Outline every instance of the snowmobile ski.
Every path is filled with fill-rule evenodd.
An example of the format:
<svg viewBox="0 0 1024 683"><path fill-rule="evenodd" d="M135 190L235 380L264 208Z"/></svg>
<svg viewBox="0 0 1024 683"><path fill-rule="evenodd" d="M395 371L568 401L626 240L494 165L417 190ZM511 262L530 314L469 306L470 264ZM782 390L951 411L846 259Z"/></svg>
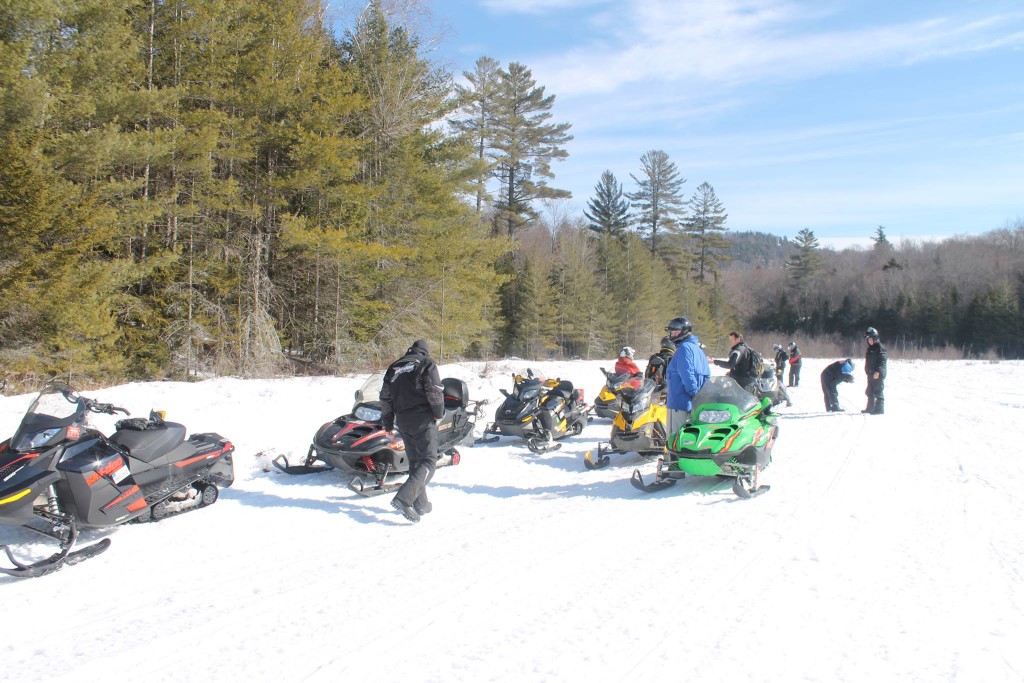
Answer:
<svg viewBox="0 0 1024 683"><path fill-rule="evenodd" d="M744 499L748 499L759 496L771 489L770 485L756 485L750 477L738 476L733 484L732 489L737 496Z"/></svg>
<svg viewBox="0 0 1024 683"><path fill-rule="evenodd" d="M546 439L540 438L530 438L526 440L527 447L532 453L540 454L557 451L562 447L562 444L557 442L551 442Z"/></svg>
<svg viewBox="0 0 1024 683"><path fill-rule="evenodd" d="M596 460L593 458L591 449L585 452L584 459L585 467L589 470L601 469L608 466L610 463L610 458L606 455L602 453L599 446L598 451L598 456Z"/></svg>
<svg viewBox="0 0 1024 683"><path fill-rule="evenodd" d="M639 469L635 469L631 478L631 484L636 488L642 491L650 493L665 489L674 485L676 480L673 478L654 479L656 480L650 483L645 483Z"/></svg>
<svg viewBox="0 0 1024 683"><path fill-rule="evenodd" d="M395 491L403 485L405 481L382 484L375 484L367 485L360 476L356 476L348 483L347 487L355 493L364 497L371 497L388 493Z"/></svg>
<svg viewBox="0 0 1024 683"><path fill-rule="evenodd" d="M36 578L57 571L63 567L76 564L100 554L109 548L111 544L111 539L107 538L89 546L74 551L70 550L78 533L73 533L67 545L63 551L56 553L48 558L29 564L25 564L17 560L7 545L0 546L6 554L10 562L16 566L12 568L0 567L0 572L18 578Z"/></svg>
<svg viewBox="0 0 1024 683"><path fill-rule="evenodd" d="M334 468L323 465L312 465L308 464L300 465L290 465L286 456L282 454L277 457L271 462L276 468L287 474L298 475L311 474L319 472L328 471ZM307 463L311 460L307 456Z"/></svg>

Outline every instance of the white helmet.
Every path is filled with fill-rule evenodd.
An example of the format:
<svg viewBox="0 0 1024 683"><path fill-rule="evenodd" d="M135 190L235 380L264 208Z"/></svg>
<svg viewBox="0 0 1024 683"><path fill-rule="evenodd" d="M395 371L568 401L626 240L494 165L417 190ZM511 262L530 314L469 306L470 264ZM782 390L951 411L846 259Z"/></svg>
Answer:
<svg viewBox="0 0 1024 683"><path fill-rule="evenodd" d="M619 357L626 357L633 360L635 353L635 349L631 347L625 346L620 349Z"/></svg>

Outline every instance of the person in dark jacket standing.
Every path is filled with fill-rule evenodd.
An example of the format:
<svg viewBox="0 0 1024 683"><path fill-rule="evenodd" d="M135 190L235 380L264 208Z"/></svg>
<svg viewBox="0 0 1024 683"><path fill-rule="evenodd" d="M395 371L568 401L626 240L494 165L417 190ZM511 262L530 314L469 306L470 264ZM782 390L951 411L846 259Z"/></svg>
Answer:
<svg viewBox="0 0 1024 683"><path fill-rule="evenodd" d="M649 378L653 380L658 389L662 390L666 387L665 379L665 375L668 364L675 352L676 344L667 336L661 340L661 348L649 358L647 366L644 373L645 378Z"/></svg>
<svg viewBox="0 0 1024 683"><path fill-rule="evenodd" d="M414 342L403 357L393 363L385 373L384 382L379 396L382 408L381 417L384 428L390 432L396 425L403 440L409 463L409 476L392 501L391 505L410 521L417 523L422 515L433 510L426 493L426 485L433 477L438 456L437 421L444 416L444 401L443 388L435 362L429 357L427 343L422 339Z"/></svg>
<svg viewBox="0 0 1024 683"><path fill-rule="evenodd" d="M779 344L773 344L773 349L775 352L775 371L776 377L781 387L784 379L785 369L788 363L789 356L785 349Z"/></svg>
<svg viewBox="0 0 1024 683"><path fill-rule="evenodd" d="M753 386L757 377L752 375L749 369L749 351L741 333L734 331L728 334L731 346L729 357L724 360L711 359L714 365L728 369L728 376L732 378L743 388L753 393Z"/></svg>
<svg viewBox="0 0 1024 683"><path fill-rule="evenodd" d="M821 384L824 396L826 412L839 412L843 409L839 406L837 386L841 382L854 382L853 371L855 366L850 358L833 362L824 369L821 374Z"/></svg>
<svg viewBox="0 0 1024 683"><path fill-rule="evenodd" d="M795 387L799 386L800 372L802 365L802 357L798 346L792 340L788 346L789 357L788 361L790 366L789 381L788 387Z"/></svg>
<svg viewBox="0 0 1024 683"><path fill-rule="evenodd" d="M867 388L865 392L868 399L867 406L862 413L879 415L884 413L884 382L887 372L887 353L880 341L878 331L872 327L868 327L864 334L868 344L865 357L865 370L867 377Z"/></svg>

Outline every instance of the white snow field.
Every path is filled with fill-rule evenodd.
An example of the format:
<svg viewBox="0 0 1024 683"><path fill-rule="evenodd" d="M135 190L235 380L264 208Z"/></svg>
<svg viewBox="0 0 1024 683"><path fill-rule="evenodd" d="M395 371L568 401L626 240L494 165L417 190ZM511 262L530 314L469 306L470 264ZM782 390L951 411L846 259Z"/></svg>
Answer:
<svg viewBox="0 0 1024 683"><path fill-rule="evenodd" d="M738 500L725 479L689 478L664 491L645 495L627 481L637 465L649 480L656 461L619 455L606 470L585 471L582 454L610 433L610 420L596 419L559 451L537 456L512 440L462 449L461 465L440 469L429 489L435 510L416 525L390 508L390 496L357 497L340 471L296 477L258 467L259 451L301 459L319 425L349 411L361 377L137 383L83 393L143 416L156 407L194 432L216 431L235 443L236 481L213 506L154 523L81 533L79 547L109 537L113 546L96 558L37 579L0 578L4 628L0 644L2 681L581 681L957 681L972 682L1024 681L1024 362L890 362L885 416L865 416L863 359L857 359L856 384L839 385L845 413L825 414L818 374L831 359L807 359L792 408L780 408L780 434L763 481L772 491L751 500ZM467 380L473 398L492 399L476 433L490 421L513 372L529 367L576 382L592 402L611 362L505 362L443 365L442 374ZM24 560L52 554L55 544L24 529L1 527L0 542L15 545ZM33 396L0 397L0 438L11 436Z"/></svg>

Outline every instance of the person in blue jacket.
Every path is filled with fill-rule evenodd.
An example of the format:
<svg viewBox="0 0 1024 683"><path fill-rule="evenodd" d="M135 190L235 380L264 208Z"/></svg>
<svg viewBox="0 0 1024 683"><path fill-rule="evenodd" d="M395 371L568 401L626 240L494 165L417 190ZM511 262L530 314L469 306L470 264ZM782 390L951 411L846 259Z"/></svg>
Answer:
<svg viewBox="0 0 1024 683"><path fill-rule="evenodd" d="M669 363L666 372L668 420L668 431L670 438L689 422L692 409L692 399L710 377L710 365L697 337L693 334L691 322L686 317L677 317L670 321L666 327L669 337L676 346L676 350Z"/></svg>

